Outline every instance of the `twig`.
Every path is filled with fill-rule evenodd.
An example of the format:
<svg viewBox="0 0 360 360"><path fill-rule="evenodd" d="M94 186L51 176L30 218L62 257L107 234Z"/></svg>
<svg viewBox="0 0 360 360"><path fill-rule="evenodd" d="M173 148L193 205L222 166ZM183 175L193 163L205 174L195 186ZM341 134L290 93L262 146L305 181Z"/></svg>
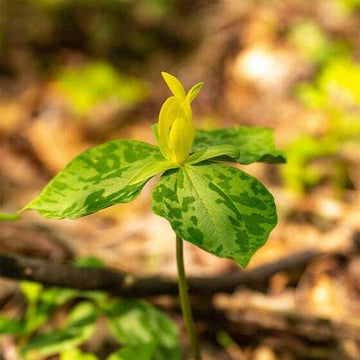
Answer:
<svg viewBox="0 0 360 360"><path fill-rule="evenodd" d="M105 291L118 296L150 296L167 294L172 295L178 295L177 280L167 277L157 276L137 277L123 272L107 269L77 267L73 265L56 263L50 261L8 254L1 254L0 259L0 276L13 279L34 281L39 282L47 286L67 287L76 289ZM292 272L300 270L315 258L323 254L316 251L305 251L247 271L238 271L233 273L212 277L188 277L189 292L193 294L209 296L218 292L232 293L240 286L258 290L265 290L268 280L276 273L282 271Z"/></svg>

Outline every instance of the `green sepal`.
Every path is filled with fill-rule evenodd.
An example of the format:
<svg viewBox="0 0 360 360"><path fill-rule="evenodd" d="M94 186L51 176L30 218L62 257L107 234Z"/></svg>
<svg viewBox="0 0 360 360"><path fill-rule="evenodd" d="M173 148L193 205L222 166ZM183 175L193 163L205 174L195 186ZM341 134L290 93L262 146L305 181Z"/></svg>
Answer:
<svg viewBox="0 0 360 360"><path fill-rule="evenodd" d="M281 151L277 150L275 146L274 138L272 129L264 127L253 127L238 126L229 128L210 130L197 130L193 146L193 152L195 152L208 147L218 145L234 145L238 150L238 157L224 156L221 160L225 161L236 162L246 165L255 162L278 163L285 163L286 159L285 154Z"/></svg>
<svg viewBox="0 0 360 360"><path fill-rule="evenodd" d="M206 130L196 130L195 139L193 145L191 157L200 152L205 152L210 155L209 149L216 146L223 145L235 146L236 150L231 151L227 154L217 155L213 157L218 157L216 160L228 162L237 162L246 165L254 162L277 163L286 163L286 157L284 152L276 149L272 129L264 127L252 127L239 126L224 129ZM158 142L158 126L156 122L151 128ZM190 158L185 162L189 163Z"/></svg>
<svg viewBox="0 0 360 360"><path fill-rule="evenodd" d="M115 204L129 202L138 196L144 186L150 178L158 173L177 166L163 157L158 147L143 142L127 140L114 140L92 148L82 153L76 157L56 176L50 182L42 191L39 196L25 206L22 211L32 209L36 210L45 218L61 219L68 218L73 219L88 215Z"/></svg>
<svg viewBox="0 0 360 360"><path fill-rule="evenodd" d="M205 148L202 149L194 153L187 159L186 164L196 164L206 160L215 159L215 160L219 158L220 157L226 156L232 158L237 158L238 156L238 150L235 146L231 145L220 145L216 146L213 146Z"/></svg>
<svg viewBox="0 0 360 360"><path fill-rule="evenodd" d="M169 221L173 229L180 237L217 256L233 259L243 267L246 267L254 253L265 243L271 231L277 223L277 215L273 197L265 187L255 178L236 168L221 164L210 162L205 162L195 165L186 164L181 168L165 172L152 192L152 208L156 214L165 218Z"/></svg>

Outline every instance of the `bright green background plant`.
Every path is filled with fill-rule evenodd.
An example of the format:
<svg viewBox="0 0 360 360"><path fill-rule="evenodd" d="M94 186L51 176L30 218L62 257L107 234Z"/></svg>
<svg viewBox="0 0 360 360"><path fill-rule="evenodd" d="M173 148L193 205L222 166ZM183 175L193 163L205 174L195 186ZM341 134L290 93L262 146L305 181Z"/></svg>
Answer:
<svg viewBox="0 0 360 360"><path fill-rule="evenodd" d="M4 316L0 316L0 335L9 334L16 336L21 356L26 360L42 359L48 356L60 354L60 360L97 360L95 354L83 353L78 347L90 341L96 329L96 324L99 317L106 318L109 330L113 338L119 345L119 349L108 356L108 360L128 360L139 359L148 360L153 359L157 360L180 359L180 350L179 337L176 325L162 312L145 301L139 300L114 299L102 292L55 288L45 288L38 283L24 281L20 283L20 288L27 302L25 314L21 319L11 319ZM62 308L69 308L67 318L61 327L55 329L51 326L50 321L55 311ZM75 264L83 266L94 266L94 259L82 259ZM95 267L99 267L101 262L97 261Z"/></svg>
<svg viewBox="0 0 360 360"><path fill-rule="evenodd" d="M315 23L309 22L303 22L293 29L290 35L290 39L308 61L317 67L314 80L301 83L296 87L296 95L300 102L310 109L319 112L326 120L327 125L324 131L317 136L305 135L298 137L288 145L287 149L288 164L282 168L282 172L285 186L296 193L304 193L306 188L311 188L327 178L331 178L333 186L338 189L343 189L349 177L347 169L351 166L345 158L344 153L357 147L360 141L360 65L353 60L351 46L343 41L331 41ZM319 167L316 161L320 159L328 159L331 166Z"/></svg>
<svg viewBox="0 0 360 360"><path fill-rule="evenodd" d="M64 94L71 106L70 107L76 115L87 115L97 106L105 101L114 101L124 108L132 106L145 98L147 93L147 86L145 82L139 79L120 74L109 64L105 62L95 61L78 68L66 69L59 72L55 84Z"/></svg>

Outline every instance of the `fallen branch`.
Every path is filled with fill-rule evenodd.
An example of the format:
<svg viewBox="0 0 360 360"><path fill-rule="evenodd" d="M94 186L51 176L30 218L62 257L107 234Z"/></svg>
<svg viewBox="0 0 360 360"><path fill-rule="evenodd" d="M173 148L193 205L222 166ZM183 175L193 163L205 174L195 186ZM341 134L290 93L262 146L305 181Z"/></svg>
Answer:
<svg viewBox="0 0 360 360"><path fill-rule="evenodd" d="M0 276L13 279L34 281L39 282L47 286L65 287L83 290L94 290L105 291L118 296L150 296L167 294L174 295L178 294L177 282L172 278L159 276L137 277L123 272L107 269L77 267L73 265L57 263L47 260L43 260L15 255L3 254L0 257ZM188 277L189 290L192 294L208 296L219 292L232 293L240 286L258 290L265 290L269 279L278 272L283 271L290 272L299 271L315 258L323 254L316 251L305 251L247 271L238 271L228 274L211 277Z"/></svg>

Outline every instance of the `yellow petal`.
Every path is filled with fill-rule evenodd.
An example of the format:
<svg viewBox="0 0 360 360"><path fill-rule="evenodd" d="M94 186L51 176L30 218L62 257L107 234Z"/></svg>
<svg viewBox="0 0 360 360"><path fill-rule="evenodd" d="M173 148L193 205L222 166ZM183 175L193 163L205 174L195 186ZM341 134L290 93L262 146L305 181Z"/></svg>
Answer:
<svg viewBox="0 0 360 360"><path fill-rule="evenodd" d="M198 95L204 84L203 82L198 82L200 83L195 84L189 91L186 96L186 100L187 98L190 104Z"/></svg>
<svg viewBox="0 0 360 360"><path fill-rule="evenodd" d="M176 118L171 128L169 137L169 141L172 152L173 157L173 161L181 165L189 156L194 139L195 135L195 130L192 122L183 115L177 118Z"/></svg>
<svg viewBox="0 0 360 360"><path fill-rule="evenodd" d="M169 147L168 141L169 135L170 130L177 116L179 116L181 109L181 105L179 100L175 97L171 97L166 100L162 106L159 114L158 129L158 136L159 146L165 158L170 159L171 155L171 151Z"/></svg>
<svg viewBox="0 0 360 360"><path fill-rule="evenodd" d="M180 100L184 100L186 96L186 93L184 88L180 81L174 76L168 73L164 72L161 73L166 83L171 91L174 95L176 97Z"/></svg>

